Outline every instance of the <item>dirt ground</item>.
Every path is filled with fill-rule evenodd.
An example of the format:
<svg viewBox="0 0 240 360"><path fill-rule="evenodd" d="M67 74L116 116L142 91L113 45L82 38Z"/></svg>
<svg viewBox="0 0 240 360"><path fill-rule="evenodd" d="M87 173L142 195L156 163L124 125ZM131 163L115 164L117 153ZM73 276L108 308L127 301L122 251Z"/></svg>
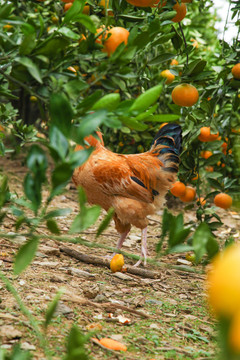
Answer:
<svg viewBox="0 0 240 360"><path fill-rule="evenodd" d="M32 263L20 276L14 276L12 270L14 257L19 247L26 239L21 235L12 242L1 237L0 242L0 269L16 288L23 302L41 326L48 305L60 288L65 289L60 304L47 332L47 336L52 357L57 359L63 356L66 348L66 338L73 323L85 334L92 329L97 331L93 336L98 338L110 337L127 345L127 352L119 353L103 349L90 340L86 345L90 359L124 359L128 360L147 359L215 359L217 350L216 326L207 308L204 287L204 267L186 263L193 271L185 271L180 267L186 264L185 254L173 254L162 257L159 265L148 264L147 268L158 272L158 278L152 279L126 273L122 274L112 274L108 268L84 263L77 260L59 250L62 245L86 254L104 257L112 253L105 249L88 247L78 244L64 243L54 240L43 224L36 231L45 238L40 241L37 254ZM34 359L44 359L45 356L28 318L21 312L18 304L6 287L0 281L0 341L2 348L11 349L15 343L20 343L22 348L32 351ZM27 169L23 166L22 157L12 158L8 156L0 158L0 171L8 175L11 192L16 192L17 196L22 196L22 182ZM54 199L49 209L72 208L72 214L57 219L62 235L67 235L71 222L78 212L77 192L72 185L66 193ZM221 243L230 235L239 239L239 214L219 210L224 225L218 232L218 238ZM117 235L113 225L107 228L103 234L96 240L95 236L98 223L79 235L87 241L115 247ZM149 258L155 258L155 247L161 233L161 213L150 218L148 244ZM131 232L122 249L131 254L140 254L140 229L132 228ZM0 229L2 233L15 232L13 215L9 212ZM194 210L183 211L185 222L196 222ZM175 215L183 210L183 205L177 203L170 209ZM125 257L126 266L135 263L132 259ZM110 302L113 306L104 306ZM47 188L43 195L47 196Z"/></svg>

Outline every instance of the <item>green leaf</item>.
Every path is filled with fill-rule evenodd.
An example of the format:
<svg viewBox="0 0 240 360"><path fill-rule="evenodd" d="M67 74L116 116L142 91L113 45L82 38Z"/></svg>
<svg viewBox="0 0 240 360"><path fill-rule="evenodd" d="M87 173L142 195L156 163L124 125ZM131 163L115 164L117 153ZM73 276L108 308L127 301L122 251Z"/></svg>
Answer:
<svg viewBox="0 0 240 360"><path fill-rule="evenodd" d="M112 111L116 109L120 101L120 96L118 93L114 93L112 94L108 94L104 96L95 103L92 108L94 110L105 109L109 111Z"/></svg>
<svg viewBox="0 0 240 360"><path fill-rule="evenodd" d="M20 46L19 49L19 54L22 55L26 55L30 54L35 47L36 45L36 36L35 32L33 33L31 33L24 36Z"/></svg>
<svg viewBox="0 0 240 360"><path fill-rule="evenodd" d="M135 111L142 112L146 110L157 101L162 91L162 85L160 84L149 89L144 93L139 96L134 102L132 106L130 107L130 111Z"/></svg>
<svg viewBox="0 0 240 360"><path fill-rule="evenodd" d="M60 186L61 188L65 186L70 179L72 175L73 171L69 163L61 163L60 165L56 166L52 173L52 186L54 190Z"/></svg>
<svg viewBox="0 0 240 360"><path fill-rule="evenodd" d="M26 269L26 267L30 264L34 257L38 247L38 240L35 236L28 241L28 242L21 246L16 256L14 264L14 273L15 275L19 275L22 271Z"/></svg>
<svg viewBox="0 0 240 360"><path fill-rule="evenodd" d="M172 114L161 114L157 115L154 115L150 116L143 120L146 122L173 122L179 119L180 117L180 115Z"/></svg>
<svg viewBox="0 0 240 360"><path fill-rule="evenodd" d="M95 34L96 32L96 28L94 23L90 17L86 15L82 14L81 14L77 16L72 19L77 22L79 22L88 29L91 33Z"/></svg>
<svg viewBox="0 0 240 360"><path fill-rule="evenodd" d="M68 339L67 346L67 353L65 357L64 356L64 360L89 360L89 358L85 351L84 346L87 340L87 337L82 334L76 325L73 325L70 332Z"/></svg>
<svg viewBox="0 0 240 360"><path fill-rule="evenodd" d="M24 191L26 196L32 203L33 208L35 212L36 213L41 204L42 197L41 194L41 182L39 182L36 176L34 176L30 173L29 173L25 176L24 183Z"/></svg>
<svg viewBox="0 0 240 360"><path fill-rule="evenodd" d="M81 122L79 126L72 135L72 138L78 143L82 143L84 138L88 135L92 133L103 123L106 118L107 114L106 110L100 109L102 110L98 110L93 113L89 114L86 116L84 118Z"/></svg>
<svg viewBox="0 0 240 360"><path fill-rule="evenodd" d="M201 223L196 230L193 236L193 246L196 257L196 263L200 262L200 261L205 254L208 254L210 258L218 252L218 246L215 239L214 239L209 227L206 223Z"/></svg>
<svg viewBox="0 0 240 360"><path fill-rule="evenodd" d="M158 104L153 105L148 111L147 111L136 116L135 119L135 120L139 121L144 120L145 122L145 119L149 117L153 112L155 112L158 107Z"/></svg>
<svg viewBox="0 0 240 360"><path fill-rule="evenodd" d="M79 79L75 79L75 80L68 81L64 86L64 87L70 98L72 97L79 98L81 91L85 90L90 87L89 86L85 81Z"/></svg>
<svg viewBox="0 0 240 360"><path fill-rule="evenodd" d="M75 218L70 228L70 233L77 233L83 231L88 228L95 223L99 216L101 211L101 207L97 205L94 206L90 208L84 208Z"/></svg>
<svg viewBox="0 0 240 360"><path fill-rule="evenodd" d="M83 0L75 0L70 8L66 13L64 17L63 24L67 24L65 23L72 21L74 19L75 21L76 16L78 16L82 11L84 7L85 3Z"/></svg>
<svg viewBox="0 0 240 360"><path fill-rule="evenodd" d="M60 209L49 211L44 217L45 221L46 220L57 217L61 216L65 216L71 213L73 211L69 208L64 208L66 209Z"/></svg>
<svg viewBox="0 0 240 360"><path fill-rule="evenodd" d="M50 113L51 123L57 127L66 137L69 136L71 128L71 123L73 116L73 111L69 102L66 97L62 94L58 93L60 94L53 94L50 98L49 111Z"/></svg>
<svg viewBox="0 0 240 360"><path fill-rule="evenodd" d="M198 74L202 72L205 67L207 63L207 61L198 59L192 62L188 65L187 69L184 73L183 75L189 76L193 76Z"/></svg>
<svg viewBox="0 0 240 360"><path fill-rule="evenodd" d="M76 151L69 156L69 164L70 164L72 169L74 170L76 167L80 166L87 161L87 160L91 154L93 150L93 148L88 148L90 149L85 149Z"/></svg>
<svg viewBox="0 0 240 360"><path fill-rule="evenodd" d="M27 161L26 162L29 169L35 174L39 176L42 182L45 180L46 168L47 170L48 163L46 155L43 149L41 148L37 145L33 145L30 149L29 153L27 157Z"/></svg>
<svg viewBox="0 0 240 360"><path fill-rule="evenodd" d="M57 294L55 296L51 303L49 304L45 314L45 318L44 327L46 329L50 323L53 317L60 299L62 295L64 292L63 290L59 290Z"/></svg>
<svg viewBox="0 0 240 360"><path fill-rule="evenodd" d="M59 29L58 28L58 33L59 33L71 39L75 40L79 40L80 37L79 34L78 34L74 32L70 29L67 27L64 26L62 27Z"/></svg>
<svg viewBox="0 0 240 360"><path fill-rule="evenodd" d="M61 37L58 38L54 38L46 39L46 41L39 46L35 53L37 54L35 55L45 55L45 56L53 58L57 56L59 52L63 51L69 44L69 41L71 41L66 39L66 38Z"/></svg>
<svg viewBox="0 0 240 360"><path fill-rule="evenodd" d="M53 158L64 160L68 152L69 148L68 140L66 138L63 134L57 127L53 125L53 126L50 127L49 135L50 143L50 149L55 151L53 152L58 155L58 156Z"/></svg>
<svg viewBox="0 0 240 360"><path fill-rule="evenodd" d="M38 82L42 84L43 83L40 70L38 67L30 58L26 57L20 57L16 58L16 61L26 67L28 71L34 79L38 81Z"/></svg>
<svg viewBox="0 0 240 360"><path fill-rule="evenodd" d="M105 217L100 224L97 231L96 237L100 236L103 231L107 228L114 214L114 209L112 208L111 207L108 211L107 215Z"/></svg>
<svg viewBox="0 0 240 360"><path fill-rule="evenodd" d="M60 233L59 227L58 226L55 220L51 219L48 219L47 222L47 227L51 233L59 235Z"/></svg>
<svg viewBox="0 0 240 360"><path fill-rule="evenodd" d="M97 90L89 96L85 98L78 104L77 109L83 109L83 111L86 110L90 109L95 102L101 97L102 93L102 91L101 90Z"/></svg>
<svg viewBox="0 0 240 360"><path fill-rule="evenodd" d="M147 125L139 122L132 118L121 118L122 123L127 126L131 129L139 131L145 131L148 127Z"/></svg>
<svg viewBox="0 0 240 360"><path fill-rule="evenodd" d="M0 19L4 19L3 20L8 18L12 10L14 5L10 3L6 3L8 4L1 4L0 11Z"/></svg>
<svg viewBox="0 0 240 360"><path fill-rule="evenodd" d="M148 62L148 64L149 66L154 65L158 65L163 62L165 62L175 57L177 55L170 53L164 53L162 54L161 54L157 56Z"/></svg>

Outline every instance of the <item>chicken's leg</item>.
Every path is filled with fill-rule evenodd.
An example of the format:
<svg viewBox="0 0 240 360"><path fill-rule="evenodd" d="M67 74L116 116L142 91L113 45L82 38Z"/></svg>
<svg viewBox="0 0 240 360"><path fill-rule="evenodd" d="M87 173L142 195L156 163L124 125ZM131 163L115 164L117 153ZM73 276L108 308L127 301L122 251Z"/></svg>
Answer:
<svg viewBox="0 0 240 360"><path fill-rule="evenodd" d="M142 228L141 243L141 257L134 266L136 267L140 265L142 261L142 257L144 260L144 265L145 267L147 263L146 259L147 261L147 228L146 226L143 230Z"/></svg>
<svg viewBox="0 0 240 360"><path fill-rule="evenodd" d="M128 230L123 233L121 233L118 241L116 247L119 251L120 250L129 232L129 230ZM107 258L111 260L116 253L115 251L111 256L107 255Z"/></svg>

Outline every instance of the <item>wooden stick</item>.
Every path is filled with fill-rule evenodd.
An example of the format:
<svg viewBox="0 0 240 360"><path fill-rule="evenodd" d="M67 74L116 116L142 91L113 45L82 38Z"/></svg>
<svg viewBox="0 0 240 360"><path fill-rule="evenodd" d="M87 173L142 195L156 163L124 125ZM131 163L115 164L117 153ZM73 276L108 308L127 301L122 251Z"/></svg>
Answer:
<svg viewBox="0 0 240 360"><path fill-rule="evenodd" d="M102 309L104 308L107 312L111 312L111 311L116 309L120 309L127 312L147 318L151 318L151 316L141 311L136 310L120 304L108 302L109 303L97 303L81 297L77 296L75 296L71 294L71 297L65 296L62 297L61 300L76 303L83 305L87 305Z"/></svg>
<svg viewBox="0 0 240 360"><path fill-rule="evenodd" d="M73 249L65 247L61 246L63 247L60 247L60 251L63 252L69 256L70 256L83 262L90 264L104 266L110 268L110 261L106 259L94 256L81 253ZM127 268L127 273L133 274L145 278L151 278L155 279L160 277L160 274L157 272L128 265Z"/></svg>

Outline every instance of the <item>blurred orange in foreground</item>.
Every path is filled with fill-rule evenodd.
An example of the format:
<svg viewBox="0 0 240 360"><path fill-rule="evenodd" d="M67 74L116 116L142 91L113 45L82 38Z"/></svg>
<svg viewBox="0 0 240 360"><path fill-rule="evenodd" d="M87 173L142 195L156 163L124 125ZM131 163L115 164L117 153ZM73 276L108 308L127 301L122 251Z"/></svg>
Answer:
<svg viewBox="0 0 240 360"><path fill-rule="evenodd" d="M219 317L230 318L234 315L240 311L240 244L234 244L226 249L223 253L218 254L215 258L212 263L212 269L208 272L207 279L207 285L208 301L215 313Z"/></svg>

